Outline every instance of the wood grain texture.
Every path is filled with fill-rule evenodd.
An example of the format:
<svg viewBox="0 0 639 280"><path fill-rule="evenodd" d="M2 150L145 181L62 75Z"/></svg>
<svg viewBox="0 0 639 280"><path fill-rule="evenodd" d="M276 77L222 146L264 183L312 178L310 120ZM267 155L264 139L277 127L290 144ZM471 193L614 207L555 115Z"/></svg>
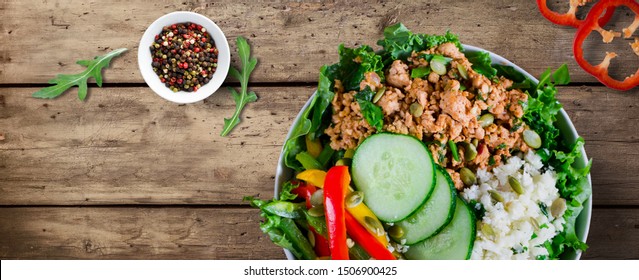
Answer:
<svg viewBox="0 0 639 280"><path fill-rule="evenodd" d="M62 207L50 208L0 208L0 259L281 259L285 258L281 249L272 243L259 229L259 212L253 209L123 208ZM639 259L639 251L630 249L639 247L639 209L595 209L588 241L590 247L582 259Z"/></svg>
<svg viewBox="0 0 639 280"><path fill-rule="evenodd" d="M465 0L452 2L446 1L241 1L234 0L216 1L173 0L155 1L124 1L116 0L94 1L36 1L7 0L0 3L3 16L0 28L0 83L42 83L54 77L54 73L72 73L83 70L74 61L92 57L120 47L129 48L129 52L114 61L112 67L104 76L107 83L143 83L137 64L137 50L139 41L146 28L157 18L167 13L182 10L196 11L209 17L219 25L228 37L231 49L235 49L235 38L240 35L249 39L255 56L261 60L251 80L259 82L308 82L317 80L319 66L336 62L338 44L343 42L347 46L366 44L374 46L382 36L383 27L400 21L418 33L440 34L448 30L460 35L462 42L496 52L537 76L548 67L556 68L563 63L568 63L575 82L594 82L595 80L579 68L572 57L573 28L557 26L544 19L538 11L534 1L514 1L506 0L484 1ZM618 40L630 53L616 58L612 65L618 65L620 73L634 73L636 65L634 57L623 40ZM588 49L597 63L611 46L591 42Z"/></svg>
<svg viewBox="0 0 639 280"><path fill-rule="evenodd" d="M0 259L275 259L284 258L284 253L269 240L259 229L260 216L257 210L245 209L128 208L5 208L0 211Z"/></svg>
<svg viewBox="0 0 639 280"><path fill-rule="evenodd" d="M0 129L6 136L0 144L0 204L127 204L131 203L194 204L238 204L244 195L260 194L271 197L277 160L288 129L300 108L312 93L311 88L254 88L260 96L259 102L249 104L243 114L242 121L228 137L219 137L224 117L232 116L235 106L229 92L224 89L204 102L182 106L165 101L146 88L121 88L101 89L95 88L90 91L89 102L82 103L71 93L56 101L35 100L28 96L34 89L1 90L5 105L0 105Z"/></svg>
<svg viewBox="0 0 639 280"><path fill-rule="evenodd" d="M88 102L77 101L73 91L57 100L35 100L29 96L36 89L24 88L0 89L0 131L6 138L0 142L0 205L187 204L239 204L244 195L272 196L275 171L282 143L293 120L314 89L309 87L253 87L260 97L258 102L249 104L243 115L243 121L228 138L218 137L223 117L231 115L234 107L229 93L224 89L203 102L181 106L169 103L157 97L148 88L91 88ZM559 96L579 132L586 140L586 151L594 160L592 172L595 205L639 205L639 175L636 170L639 105L635 96L622 93L611 93L600 87L562 87Z"/></svg>

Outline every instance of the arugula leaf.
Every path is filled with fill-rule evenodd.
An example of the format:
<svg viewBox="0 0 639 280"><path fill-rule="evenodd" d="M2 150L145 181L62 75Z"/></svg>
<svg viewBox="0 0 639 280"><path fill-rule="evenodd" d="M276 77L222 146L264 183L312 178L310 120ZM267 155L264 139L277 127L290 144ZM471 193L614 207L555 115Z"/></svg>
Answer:
<svg viewBox="0 0 639 280"><path fill-rule="evenodd" d="M80 60L75 63L87 67L84 71L78 74L60 74L48 82L50 84L55 84L55 85L44 88L34 93L32 96L36 98L45 98L49 99L56 98L69 89L74 86L78 86L78 98L83 101L87 95L87 80L92 77L96 80L96 84L100 87L102 86L102 77L101 73L104 68L109 66L110 63L113 58L120 55L126 51L126 48L121 48L112 51L105 55L101 56L97 56L92 60Z"/></svg>
<svg viewBox="0 0 639 280"><path fill-rule="evenodd" d="M234 77L240 81L241 87L241 93L239 93L232 88L228 87L236 104L236 108L232 118L224 118L224 126L220 134L222 136L226 136L240 121L240 115L244 107L251 102L255 102L258 98L254 92L247 92L247 86L251 72L253 71L257 63L257 58L250 58L250 47L245 38L238 36L236 41L242 69L238 70L233 67L229 68L229 73Z"/></svg>
<svg viewBox="0 0 639 280"><path fill-rule="evenodd" d="M465 53L466 58L472 63L472 69L478 73L485 76L490 79L494 77L497 73L497 69L492 66L492 61L488 52L478 51L480 52L469 52Z"/></svg>
<svg viewBox="0 0 639 280"><path fill-rule="evenodd" d="M367 87L355 95L355 98L359 105L363 116L371 127L375 127L378 132L382 131L383 124L383 120L384 116L381 108L373 103L372 100L375 94L369 87Z"/></svg>
<svg viewBox="0 0 639 280"><path fill-rule="evenodd" d="M390 61L400 59L405 60L413 51L417 52L428 49L441 44L450 42L455 44L462 51L462 47L457 36L448 31L443 35L414 34L401 23L397 23L397 24L389 26L384 29L384 38L376 43L384 48L383 56L384 64Z"/></svg>

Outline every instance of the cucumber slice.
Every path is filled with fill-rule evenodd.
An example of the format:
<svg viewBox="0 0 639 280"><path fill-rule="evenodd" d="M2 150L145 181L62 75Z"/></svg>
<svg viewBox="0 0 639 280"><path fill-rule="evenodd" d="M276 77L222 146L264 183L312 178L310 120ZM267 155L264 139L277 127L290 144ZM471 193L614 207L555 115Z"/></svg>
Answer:
<svg viewBox="0 0 639 280"><path fill-rule="evenodd" d="M405 219L393 225L399 227L405 232L402 237L394 239L398 242L405 240L405 243L409 245L417 243L426 239L440 232L444 227L450 223L454 215L456 202L456 192L452 181L447 171L441 167L437 165L435 172L436 174L436 180L435 187L431 196L416 212Z"/></svg>
<svg viewBox="0 0 639 280"><path fill-rule="evenodd" d="M386 133L380 133L369 137L359 146L355 152L352 163L352 178L356 188L364 193L364 202L380 220L387 222L397 222L409 216L416 210L428 199L434 188L435 177L434 164L431 154L423 143L412 136Z"/></svg>
<svg viewBox="0 0 639 280"><path fill-rule="evenodd" d="M438 234L421 242L411 246L404 255L408 259L433 260L442 260L469 259L471 255L476 235L476 223L475 218L471 209L463 200L457 197L455 213L452 221Z"/></svg>

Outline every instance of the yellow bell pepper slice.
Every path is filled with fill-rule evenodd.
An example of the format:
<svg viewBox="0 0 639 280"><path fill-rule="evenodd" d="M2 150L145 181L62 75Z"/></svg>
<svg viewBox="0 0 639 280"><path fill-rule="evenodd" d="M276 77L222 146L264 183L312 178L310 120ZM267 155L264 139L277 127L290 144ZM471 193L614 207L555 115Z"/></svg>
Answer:
<svg viewBox="0 0 639 280"><path fill-rule="evenodd" d="M378 240L384 247L388 247L389 243L384 230L381 223L374 213L370 210L371 209L362 202L353 207L346 202L346 210ZM366 217L373 218L378 225L377 230L373 230L366 221ZM346 191L346 197L354 191L350 188Z"/></svg>
<svg viewBox="0 0 639 280"><path fill-rule="evenodd" d="M313 185L320 188L323 188L326 175L326 172L322 170L316 169L309 169L297 174L296 178L300 180L304 181Z"/></svg>
<svg viewBox="0 0 639 280"><path fill-rule="evenodd" d="M317 158L321 153L323 148L319 138L312 140L308 134L305 137L306 146L307 148L307 152L315 158Z"/></svg>

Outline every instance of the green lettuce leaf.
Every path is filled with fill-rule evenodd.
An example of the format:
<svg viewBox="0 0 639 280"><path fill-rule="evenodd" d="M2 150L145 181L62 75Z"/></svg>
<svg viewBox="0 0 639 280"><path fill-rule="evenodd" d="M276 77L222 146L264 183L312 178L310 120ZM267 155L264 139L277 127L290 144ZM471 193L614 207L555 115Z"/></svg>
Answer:
<svg viewBox="0 0 639 280"><path fill-rule="evenodd" d="M399 59L405 60L413 51L417 52L429 49L438 45L449 42L453 43L461 50L463 49L457 36L447 31L445 35L414 34L401 23L397 23L397 24L389 26L384 29L384 39L378 41L377 44L383 48L382 56L383 58L384 64L388 64L388 62Z"/></svg>
<svg viewBox="0 0 639 280"><path fill-rule="evenodd" d="M497 71L492 65L492 61L488 52L478 51L480 52L469 52L465 53L466 58L472 63L472 69L478 73L485 76L490 79L494 77L497 73Z"/></svg>
<svg viewBox="0 0 639 280"><path fill-rule="evenodd" d="M553 72L549 69L542 74L539 84L530 87L529 99L525 105L524 120L528 126L539 134L542 140L542 148L537 150L545 164L552 166L558 177L556 185L561 197L567 200L567 209L564 215L565 223L563 231L553 238L552 242L548 242L544 245L548 250L550 259L557 259L570 250L585 250L588 246L580 240L576 233L575 228L577 218L583 209L585 201L591 196L591 190L586 182L591 166L591 161L583 168L577 168L572 165L581 155L581 150L585 141L580 137L573 143L567 143L560 133L556 123L558 114L562 106L556 99L557 90L554 85L568 83L570 79L567 67L563 65ZM528 79L522 79L523 75L511 73L510 78L514 80L524 81ZM512 70L507 68L501 68L508 71Z"/></svg>
<svg viewBox="0 0 639 280"><path fill-rule="evenodd" d="M383 124L383 120L384 116L381 108L373 103L372 100L375 94L369 87L367 87L355 95L355 98L360 107L362 114L370 126L375 128L378 132L382 131Z"/></svg>

